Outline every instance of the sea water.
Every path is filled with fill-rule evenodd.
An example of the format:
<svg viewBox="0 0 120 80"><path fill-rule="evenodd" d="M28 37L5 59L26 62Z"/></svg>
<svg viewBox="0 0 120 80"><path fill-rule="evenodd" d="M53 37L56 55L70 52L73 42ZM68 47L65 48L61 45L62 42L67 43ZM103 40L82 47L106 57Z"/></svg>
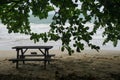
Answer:
<svg viewBox="0 0 120 80"><path fill-rule="evenodd" d="M48 41L47 43L43 43L45 42L41 40L39 42L35 43L33 43L35 42L30 40L30 36L28 35L21 34L17 33L13 33L9 34L7 28L6 30L6 26L1 23L0 24L0 50L12 50L10 49L14 46L30 46L31 44L31 46L35 45L33 46L38 45L49 45L55 47L52 49L60 49L62 45L61 44L62 42L60 40L56 42L54 41ZM48 32L50 28L49 26L52 21L52 16L54 15L48 15L50 16L46 19L40 20L39 19L32 16L30 16L29 21L30 19L30 23L31 29L32 31L37 33ZM119 50L120 48L120 40L118 43L117 47L113 47L113 46L112 42L110 42L103 46L102 44L104 39L103 37L102 39L102 35L103 29L98 29L97 33L93 36L93 40L91 40L91 44L92 43L101 47L101 49L108 50ZM87 23L86 26L92 27L94 25L91 23ZM85 45L85 49L91 49L86 45ZM72 43L74 42L71 42L71 46L72 48Z"/></svg>

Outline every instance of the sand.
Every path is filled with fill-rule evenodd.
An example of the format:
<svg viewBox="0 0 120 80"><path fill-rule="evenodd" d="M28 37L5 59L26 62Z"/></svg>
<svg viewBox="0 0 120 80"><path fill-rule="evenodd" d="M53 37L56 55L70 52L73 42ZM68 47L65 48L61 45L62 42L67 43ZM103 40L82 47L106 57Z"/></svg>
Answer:
<svg viewBox="0 0 120 80"><path fill-rule="evenodd" d="M99 53L93 50L87 50L83 51L80 53L75 52L75 53L71 55L73 56L69 56L66 51L64 52L59 51L61 50L52 50L49 52L57 55L53 58L56 59L56 60L52 62L48 65L46 71L43 66L43 62L26 62L26 63L24 66L21 62L20 64L20 68L18 69L15 68L15 64L7 60L17 57L16 56L16 51L12 50L7 51L7 50L5 51L0 51L0 80L8 80L4 78L9 78L9 80L115 80L120 80L120 51L106 50L101 50ZM30 51L26 52L29 53L30 53ZM27 79L24 79L25 78Z"/></svg>

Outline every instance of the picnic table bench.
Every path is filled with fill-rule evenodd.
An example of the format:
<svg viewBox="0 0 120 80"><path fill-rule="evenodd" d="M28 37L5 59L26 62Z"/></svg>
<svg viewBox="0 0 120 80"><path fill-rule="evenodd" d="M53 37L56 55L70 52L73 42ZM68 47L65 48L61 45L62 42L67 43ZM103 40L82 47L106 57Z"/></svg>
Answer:
<svg viewBox="0 0 120 80"><path fill-rule="evenodd" d="M14 46L16 47L12 47L12 49L16 49L17 53L17 57L12 59L9 59L9 61L13 61L11 62L16 63L16 68L19 68L19 61L20 61L24 62L22 63L25 64L25 61L43 61L44 62L44 66L45 70L46 68L47 61L49 64L51 60L52 62L54 59L50 58L55 56L55 54L49 54L49 49L53 48L53 46ZM37 54L37 52L31 52L31 54L25 54L28 49L37 49L43 54ZM39 58L34 58L34 57L38 57ZM26 58L29 57L31 58Z"/></svg>

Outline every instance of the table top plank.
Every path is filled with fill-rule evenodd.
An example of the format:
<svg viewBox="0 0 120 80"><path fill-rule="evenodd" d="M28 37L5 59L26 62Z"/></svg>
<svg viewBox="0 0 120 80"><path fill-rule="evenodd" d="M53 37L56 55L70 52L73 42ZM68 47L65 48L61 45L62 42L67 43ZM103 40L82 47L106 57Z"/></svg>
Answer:
<svg viewBox="0 0 120 80"><path fill-rule="evenodd" d="M54 47L52 46L14 46L16 47L12 47L12 49L50 49Z"/></svg>

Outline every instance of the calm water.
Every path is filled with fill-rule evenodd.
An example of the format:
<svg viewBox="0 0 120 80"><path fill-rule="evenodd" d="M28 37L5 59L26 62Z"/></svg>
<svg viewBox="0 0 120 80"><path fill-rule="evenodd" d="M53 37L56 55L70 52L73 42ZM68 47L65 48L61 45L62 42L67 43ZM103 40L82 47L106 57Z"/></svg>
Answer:
<svg viewBox="0 0 120 80"><path fill-rule="evenodd" d="M30 36L29 35L19 34L11 33L13 34L8 34L8 32L5 25L4 25L0 23L0 50L11 50L11 47L15 46L28 45L53 45L54 47L54 49L60 49L61 45L61 41L53 42L55 41L49 41L46 43L44 43L41 39L39 42L35 43L33 41L29 40ZM32 31L38 33L46 32L49 31L50 27L49 29L49 25L51 22L52 16L49 16L48 19L45 19L41 21L37 18L34 18L32 15L30 18L31 25L30 23ZM101 47L101 49L109 50L113 49L111 50L119 50L120 48L120 42L119 42L117 47L114 48L112 44L112 43L109 42L106 46L102 46L102 44L103 38L101 37L102 33L103 30L101 29L99 29L96 35L93 36L93 40L91 42ZM87 24L85 24L92 27L93 25L89 23ZM86 49L90 49L87 47L86 45Z"/></svg>

